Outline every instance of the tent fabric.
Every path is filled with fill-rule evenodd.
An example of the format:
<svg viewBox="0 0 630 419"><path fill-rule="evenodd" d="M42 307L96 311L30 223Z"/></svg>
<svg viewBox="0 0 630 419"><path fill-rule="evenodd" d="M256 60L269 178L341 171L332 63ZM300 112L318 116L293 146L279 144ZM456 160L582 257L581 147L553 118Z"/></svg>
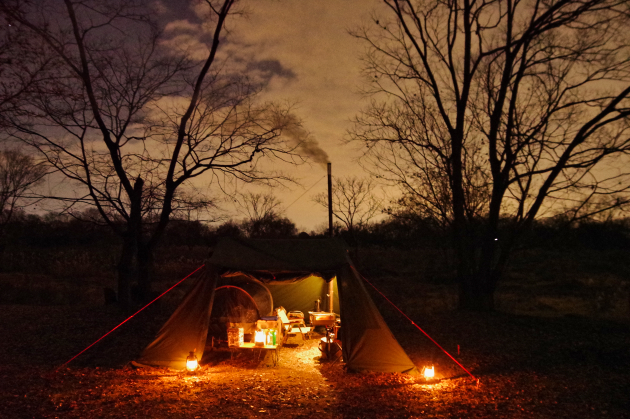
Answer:
<svg viewBox="0 0 630 419"><path fill-rule="evenodd" d="M399 372L414 374L419 373L417 367L413 364L388 327L368 293L357 271L351 265L347 265L342 268L339 278L338 285L340 296L341 307L342 331L341 336L343 357L349 370L354 371Z"/></svg>
<svg viewBox="0 0 630 419"><path fill-rule="evenodd" d="M162 327L155 338L144 350L136 364L168 367L176 369L185 369L187 357L191 351L195 351L197 357L200 361L203 355L218 277L216 270L211 266L206 265L200 272L191 288L175 311Z"/></svg>
<svg viewBox="0 0 630 419"><path fill-rule="evenodd" d="M242 271L246 271L307 272L319 272L334 271L347 263L346 248L336 239L314 239L310 240L290 239L243 239L225 238L218 243L210 259L210 263L226 268Z"/></svg>
<svg viewBox="0 0 630 419"><path fill-rule="evenodd" d="M322 277L310 275L298 282L288 282L284 284L273 284L267 285L274 298L274 303L276 307L281 306L290 311L301 311L308 322L308 311L313 311L315 307L315 301L319 299L321 308L327 308L328 283ZM333 279L333 306L336 310L335 312L339 313L339 307L338 292L336 288L337 279Z"/></svg>
<svg viewBox="0 0 630 419"><path fill-rule="evenodd" d="M232 275L239 272L259 279L272 290L274 305L285 299L291 304L313 304L316 294L309 294L306 298L300 295L300 287L325 292L328 281L336 278L342 327L343 358L349 371L397 372L417 374L418 370L398 343L376 307L347 255L346 247L338 239L295 239L277 240L225 238L218 242L202 273L172 316L162 328L155 339L142 353L137 363L143 365L166 366L181 369L185 368L185 357L196 347L198 359L202 358L217 283L221 274ZM285 291L294 286L295 297ZM297 308L284 306L290 311Z"/></svg>

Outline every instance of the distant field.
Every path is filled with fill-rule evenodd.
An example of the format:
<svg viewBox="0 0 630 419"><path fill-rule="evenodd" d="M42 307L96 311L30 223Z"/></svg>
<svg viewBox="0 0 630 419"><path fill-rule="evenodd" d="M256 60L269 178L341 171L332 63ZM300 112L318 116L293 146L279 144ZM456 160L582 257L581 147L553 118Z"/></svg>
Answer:
<svg viewBox="0 0 630 419"><path fill-rule="evenodd" d="M496 309L506 313L542 316L558 316L571 315L626 320L630 320L630 258L625 251L583 251L572 253L564 251L532 250L516 254L504 279L499 285L496 295ZM433 250L381 250L364 250L359 254L362 273L371 280L386 294L394 296L406 313L438 313L455 309L457 304L457 288L453 263L441 252Z"/></svg>
<svg viewBox="0 0 630 419"><path fill-rule="evenodd" d="M582 251L575 253L557 250L531 250L516 255L496 294L496 305L498 310L506 313L542 316L556 316L571 315L625 320L630 319L630 262L625 251ZM88 247L38 251L8 251L4 253L3 271L0 275L0 303L47 305L89 304L100 305L104 303L104 288L115 288L117 249L92 249ZM452 311L457 305L457 287L454 281L454 270L448 254L436 249L403 250L387 249L360 249L356 258L361 272L411 316ZM209 249L203 246L179 246L160 249L156 255L154 291L164 290L201 264L207 256ZM165 299L177 302L186 288L185 284ZM375 295L375 301L383 310L388 311L387 303Z"/></svg>

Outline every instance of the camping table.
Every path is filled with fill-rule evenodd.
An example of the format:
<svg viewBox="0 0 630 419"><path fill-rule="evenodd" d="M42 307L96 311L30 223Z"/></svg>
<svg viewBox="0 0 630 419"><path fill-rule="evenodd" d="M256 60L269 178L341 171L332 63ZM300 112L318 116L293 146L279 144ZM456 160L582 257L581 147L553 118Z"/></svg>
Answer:
<svg viewBox="0 0 630 419"><path fill-rule="evenodd" d="M277 366L278 360L278 353L279 345L271 345L257 346L252 342L245 342L238 346L234 346L230 349L257 349L266 350L272 350L272 358L274 366Z"/></svg>

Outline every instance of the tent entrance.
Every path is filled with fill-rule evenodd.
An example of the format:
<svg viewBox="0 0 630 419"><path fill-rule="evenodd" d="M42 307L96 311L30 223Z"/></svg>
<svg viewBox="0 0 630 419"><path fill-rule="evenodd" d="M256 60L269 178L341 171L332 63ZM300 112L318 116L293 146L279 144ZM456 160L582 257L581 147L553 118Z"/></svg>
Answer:
<svg viewBox="0 0 630 419"><path fill-rule="evenodd" d="M284 307L287 312L294 311L301 311L308 322L308 311L316 311L318 301L320 310L317 311L328 311L328 302L329 282L320 276L316 275L310 275L296 281L287 283L273 283L267 285L273 297L276 308L280 306ZM334 298L333 310L336 314L340 312L337 284L337 279L334 277L330 280L333 285L333 300Z"/></svg>
<svg viewBox="0 0 630 419"><path fill-rule="evenodd" d="M344 244L336 239L317 239L309 240L293 239L275 240L222 238L216 245L211 257L180 305L140 356L138 363L147 365L164 366L181 369L185 368L186 356L197 348L198 357L202 357L207 342L208 328L211 322L227 332L227 323L237 323L241 320L252 322L271 313L264 313L244 286L222 283L230 273L251 277L264 285L273 297L270 310L281 305L288 311L301 311L305 314L313 309L315 301L323 294L327 294L327 282L336 277L337 290L333 291L339 302L333 302L333 310L337 313L337 305L343 322L343 330L341 334L343 359L349 371L398 372L418 373L417 369L397 341L382 317L349 258ZM293 283L302 289L290 289ZM305 276L311 279L298 284ZM285 285L281 291L279 285Z"/></svg>

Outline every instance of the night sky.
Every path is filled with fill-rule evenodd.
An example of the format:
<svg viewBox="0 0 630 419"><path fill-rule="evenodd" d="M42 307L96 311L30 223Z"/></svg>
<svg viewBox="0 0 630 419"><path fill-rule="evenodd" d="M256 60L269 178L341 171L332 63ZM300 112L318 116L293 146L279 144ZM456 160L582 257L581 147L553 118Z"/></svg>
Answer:
<svg viewBox="0 0 630 419"><path fill-rule="evenodd" d="M241 2L239 6L247 11L246 16L235 16L227 22L227 37L221 45L219 54L241 64L251 74L269 81L264 98L289 101L297 104L295 114L304 120L304 128L309 131L332 163L333 176L365 175L356 162L359 153L351 147L342 145L341 141L350 125L350 121L368 101L358 93L362 82L360 57L366 46L349 35L348 31L368 21L371 13L382 7L377 0L327 0L319 1L287 0L258 0ZM314 163L295 168L287 167L292 175L299 179L303 187L292 186L290 190L277 189L272 192L288 207L286 215L300 229L310 230L328 224L326 211L312 202L311 197L317 192L326 192L325 165ZM195 13L195 7L183 8L181 1L163 1L158 4L172 44L193 46L203 57L207 50L203 42L203 29L201 16ZM303 192L317 183L309 192Z"/></svg>
<svg viewBox="0 0 630 419"><path fill-rule="evenodd" d="M227 17L217 58L225 71L242 72L267 85L260 99L294 104L293 113L303 121L303 128L309 133L315 148L321 149L320 158L299 166L284 165L276 167L293 177L299 184L288 184L286 188L275 188L272 192L282 203L288 217L301 232L328 228L327 210L312 201L313 195L327 192L325 159L332 163L332 177L368 176L357 162L360 152L355 145L344 145L342 141L352 125L351 121L370 100L360 93L364 80L361 74L361 58L368 46L350 35L350 31L370 22L371 15L389 12L378 0L245 0L236 3L233 10L245 12ZM174 49L188 49L200 62L206 59L214 26L204 24L207 11L205 1L156 0L153 4L164 31L164 44ZM66 195L69 183L60 175L52 175L45 186L45 195ZM27 210L37 213L48 210L55 211L54 203L40 202ZM239 185L240 192L269 192L264 188L248 185ZM239 217L235 210L225 204L224 209ZM378 189L373 192L382 196L384 190ZM133 25L124 29L133 31Z"/></svg>

